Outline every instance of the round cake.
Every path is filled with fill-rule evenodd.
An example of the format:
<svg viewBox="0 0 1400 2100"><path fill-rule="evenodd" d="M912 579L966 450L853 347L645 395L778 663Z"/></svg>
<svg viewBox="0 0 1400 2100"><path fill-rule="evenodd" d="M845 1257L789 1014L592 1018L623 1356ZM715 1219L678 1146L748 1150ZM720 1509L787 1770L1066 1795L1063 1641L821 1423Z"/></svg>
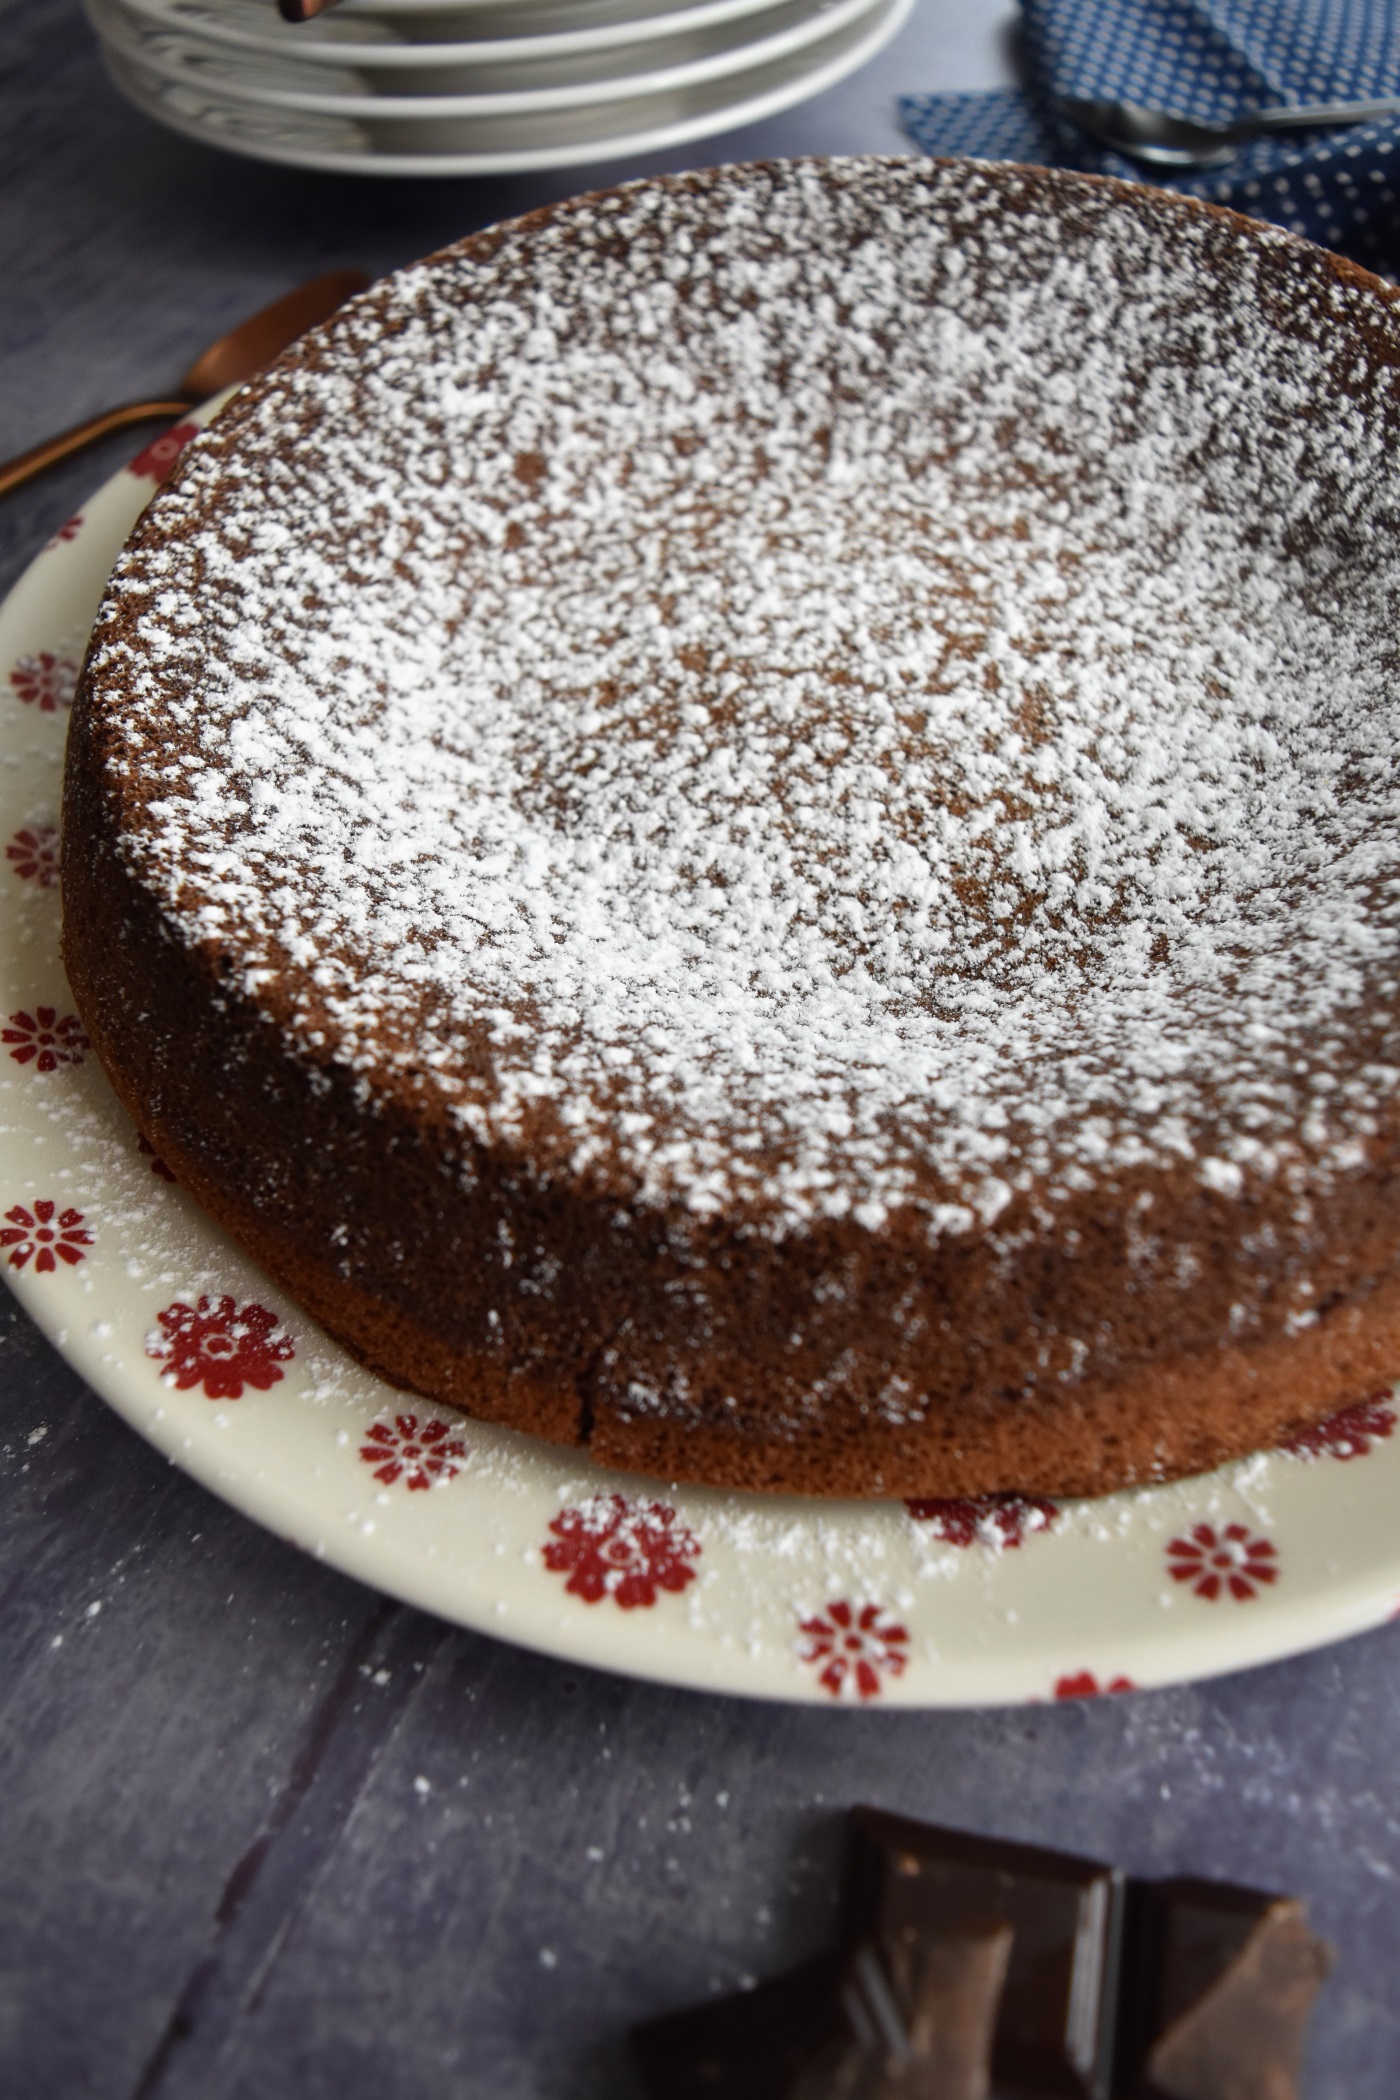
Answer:
<svg viewBox="0 0 1400 2100"><path fill-rule="evenodd" d="M837 159L671 176L576 200L471 238L365 294L233 400L147 511L106 593L73 717L64 821L65 956L82 1017L120 1096L188 1188L329 1331L386 1378L467 1411L666 1478L837 1496L1093 1493L1201 1469L1315 1422L1399 1370L1400 830L1400 331L1393 289L1281 232L1162 193L1047 170L923 161Z"/></svg>

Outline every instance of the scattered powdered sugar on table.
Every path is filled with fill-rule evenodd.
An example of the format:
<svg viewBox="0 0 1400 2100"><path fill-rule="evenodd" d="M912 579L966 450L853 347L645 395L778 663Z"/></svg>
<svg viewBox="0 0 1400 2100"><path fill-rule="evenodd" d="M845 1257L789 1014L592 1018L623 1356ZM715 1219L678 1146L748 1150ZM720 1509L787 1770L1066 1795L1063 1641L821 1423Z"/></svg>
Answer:
<svg viewBox="0 0 1400 2100"><path fill-rule="evenodd" d="M894 1205L918 1204L935 1234L995 1219L1015 1191L1081 1188L1105 1172L1186 1161L1227 1196L1254 1175L1322 1176L1360 1166L1400 1078L1384 1047L1398 980L1393 371L1400 339L1375 291L1336 280L1302 245L1158 198L1130 208L1112 187L993 168L901 162L804 164L636 185L411 269L366 297L201 442L116 575L91 676L142 806L128 849L186 939L224 943L246 988L284 1013L308 1057L415 1074L486 1145L531 1135L563 1172L603 1161L645 1201L734 1210L778 1234L822 1213L878 1226Z"/></svg>

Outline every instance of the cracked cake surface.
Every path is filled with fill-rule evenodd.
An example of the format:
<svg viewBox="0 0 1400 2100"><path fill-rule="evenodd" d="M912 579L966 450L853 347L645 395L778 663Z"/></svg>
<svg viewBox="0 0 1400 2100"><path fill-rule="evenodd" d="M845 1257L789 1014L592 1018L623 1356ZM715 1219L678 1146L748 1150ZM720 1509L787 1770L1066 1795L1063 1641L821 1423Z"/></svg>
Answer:
<svg viewBox="0 0 1400 2100"><path fill-rule="evenodd" d="M1203 1465L1320 1415L1400 1366L1394 1191L1400 920L1397 777L1396 322L1387 288L1284 234L1158 193L1036 169L833 160L648 180L475 236L365 295L236 399L152 506L117 570L96 629L75 720L65 825L66 944L75 991L115 1084L198 1194L328 1325L386 1374L474 1410L676 1477L856 1494L1095 1489Z"/></svg>

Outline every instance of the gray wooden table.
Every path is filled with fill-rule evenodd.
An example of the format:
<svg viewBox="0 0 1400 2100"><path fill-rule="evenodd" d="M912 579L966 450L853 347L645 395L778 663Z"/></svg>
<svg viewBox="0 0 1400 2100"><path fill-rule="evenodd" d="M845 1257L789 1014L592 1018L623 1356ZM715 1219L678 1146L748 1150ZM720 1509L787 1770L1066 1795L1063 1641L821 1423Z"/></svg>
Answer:
<svg viewBox="0 0 1400 2100"><path fill-rule="evenodd" d="M777 1968L821 1942L831 1914L842 1808L855 1800L1110 1856L1141 1872L1206 1871L1305 1893L1342 1959L1318 2011L1308 2090L1314 2100L1394 2100L1400 2084L1400 1627L1230 1681L1071 1707L925 1716L784 1709L656 1689L547 1662L400 1608L297 1554L171 1470L96 1399L0 1293L0 2094L7 2100L437 2100L623 2100L634 2091L622 2037L629 2021ZM982 86L1006 77L1003 12L970 0L926 0L896 44L862 75L800 111L667 157L507 182L376 182L283 172L219 156L154 129L107 88L74 0L0 0L0 458L88 410L169 384L208 338L302 278L347 263L381 272L490 220L621 173L790 151L901 150L890 107L899 86ZM122 440L0 507L0 589L131 445Z"/></svg>

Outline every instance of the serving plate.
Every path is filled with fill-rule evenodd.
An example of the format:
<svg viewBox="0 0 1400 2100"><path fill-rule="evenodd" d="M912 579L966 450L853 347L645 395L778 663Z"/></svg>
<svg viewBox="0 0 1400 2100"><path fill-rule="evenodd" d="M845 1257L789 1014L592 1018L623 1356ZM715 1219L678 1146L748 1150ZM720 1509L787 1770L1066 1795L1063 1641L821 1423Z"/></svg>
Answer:
<svg viewBox="0 0 1400 2100"><path fill-rule="evenodd" d="M88 1047L60 966L56 830L67 713L91 617L120 544L201 416L154 441L53 537L0 609L0 1016L0 1258L7 1280L42 1331L123 1419L214 1493L320 1559L445 1618L572 1660L695 1688L848 1707L976 1705L1117 1693L1261 1663L1374 1626L1400 1603L1400 1442L1395 1395L1379 1393L1287 1452L1270 1453L1170 1487L1063 1505L1017 1498L921 1505L819 1502L678 1488L602 1471L575 1453L465 1420L385 1387L330 1341L184 1196L118 1105Z"/></svg>

